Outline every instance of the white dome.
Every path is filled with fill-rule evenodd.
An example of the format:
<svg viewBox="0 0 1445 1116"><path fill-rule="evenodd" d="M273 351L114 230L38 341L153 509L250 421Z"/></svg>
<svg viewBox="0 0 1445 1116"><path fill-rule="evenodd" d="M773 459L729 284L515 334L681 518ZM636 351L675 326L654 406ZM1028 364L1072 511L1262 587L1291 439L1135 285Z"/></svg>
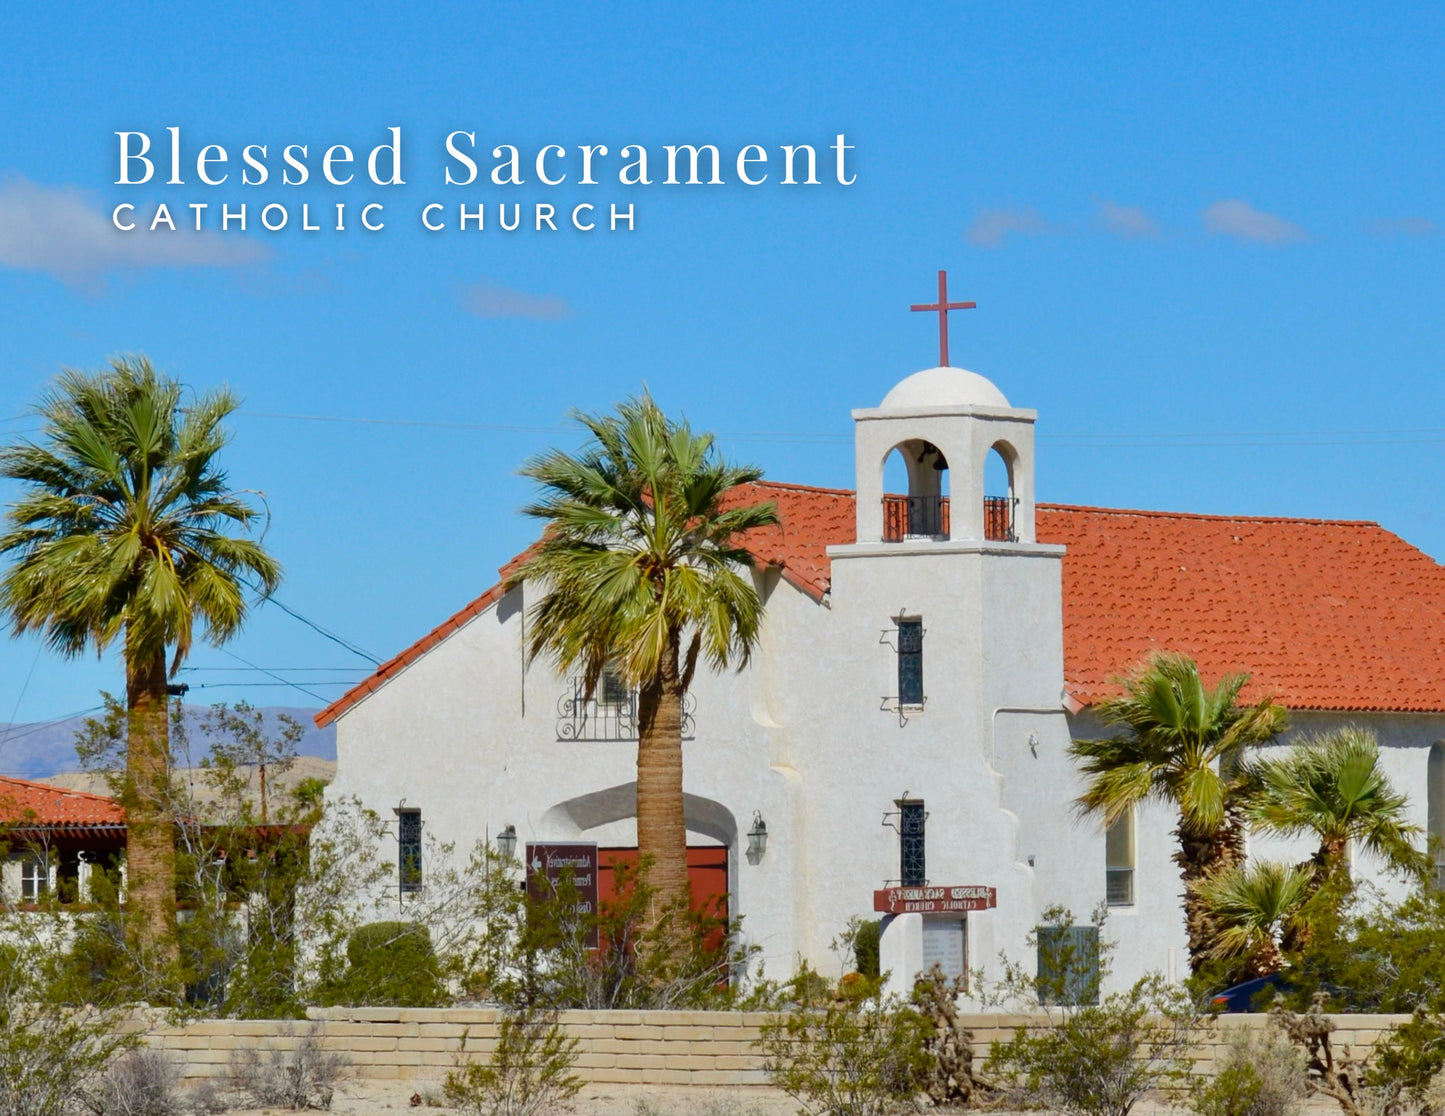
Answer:
<svg viewBox="0 0 1445 1116"><path fill-rule="evenodd" d="M910 375L892 388L884 398L880 406L884 409L905 409L952 406L981 406L1006 408L1010 406L1005 396L990 380L976 373L956 367L935 367Z"/></svg>

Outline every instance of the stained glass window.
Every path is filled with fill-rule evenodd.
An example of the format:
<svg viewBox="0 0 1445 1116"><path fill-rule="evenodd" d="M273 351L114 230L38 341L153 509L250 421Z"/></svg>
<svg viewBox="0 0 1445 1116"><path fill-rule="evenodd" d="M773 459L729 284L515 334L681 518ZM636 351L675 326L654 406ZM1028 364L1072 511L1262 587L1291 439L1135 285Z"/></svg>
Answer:
<svg viewBox="0 0 1445 1116"><path fill-rule="evenodd" d="M421 829L421 812L419 808L399 808L397 812L399 849L398 858L400 889L402 895L421 892L423 879Z"/></svg>
<svg viewBox="0 0 1445 1116"><path fill-rule="evenodd" d="M921 619L902 620L898 621L898 699L901 706L922 706L924 702L922 675L922 650L923 628Z"/></svg>

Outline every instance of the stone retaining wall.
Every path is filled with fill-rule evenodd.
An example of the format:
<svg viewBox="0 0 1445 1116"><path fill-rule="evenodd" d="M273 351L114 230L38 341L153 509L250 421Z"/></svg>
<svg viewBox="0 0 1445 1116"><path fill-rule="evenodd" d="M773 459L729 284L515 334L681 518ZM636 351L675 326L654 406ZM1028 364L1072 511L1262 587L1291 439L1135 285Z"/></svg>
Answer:
<svg viewBox="0 0 1445 1116"><path fill-rule="evenodd" d="M177 1028L154 1028L147 1034L150 1045L172 1052L186 1078L226 1075L236 1049L292 1049L313 1027L325 1049L347 1054L358 1078L438 1081L457 1064L465 1038L466 1056L483 1059L495 1048L498 1012L484 1009L313 1008L309 1022L211 1020ZM590 1083L756 1086L766 1084L761 1055L752 1046L767 1013L668 1011L568 1011L560 1014L560 1022L579 1042L578 1075ZM1336 1015L1336 1043L1361 1049L1406 1016ZM991 1041L1009 1038L1029 1017L992 1014L963 1016L963 1023L973 1031L977 1057L986 1057ZM1207 1073L1227 1041L1227 1028L1265 1026L1265 1015L1229 1015L1199 1044L1195 1061Z"/></svg>

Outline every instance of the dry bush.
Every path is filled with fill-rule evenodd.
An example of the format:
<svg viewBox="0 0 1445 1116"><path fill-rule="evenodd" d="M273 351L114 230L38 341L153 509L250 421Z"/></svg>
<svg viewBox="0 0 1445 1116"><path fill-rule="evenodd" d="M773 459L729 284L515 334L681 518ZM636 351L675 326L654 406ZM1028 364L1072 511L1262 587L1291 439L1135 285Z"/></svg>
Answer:
<svg viewBox="0 0 1445 1116"><path fill-rule="evenodd" d="M295 1110L330 1110L336 1086L349 1068L350 1062L345 1055L323 1049L317 1030L313 1028L302 1036L294 1050L271 1049L263 1052L254 1048L235 1051L231 1061L231 1076L234 1087L253 1101L257 1107L283 1107Z"/></svg>
<svg viewBox="0 0 1445 1116"><path fill-rule="evenodd" d="M142 1047L127 1051L107 1068L98 1085L86 1098L86 1106L97 1116L179 1116L184 1108L177 1090L179 1074L173 1062L161 1051Z"/></svg>
<svg viewBox="0 0 1445 1116"><path fill-rule="evenodd" d="M1191 1090L1192 1107L1199 1116L1298 1116L1309 1091L1304 1054L1292 1044L1278 1026L1272 1026L1255 1032L1240 1027L1230 1032L1228 1045L1213 1079L1196 1079Z"/></svg>

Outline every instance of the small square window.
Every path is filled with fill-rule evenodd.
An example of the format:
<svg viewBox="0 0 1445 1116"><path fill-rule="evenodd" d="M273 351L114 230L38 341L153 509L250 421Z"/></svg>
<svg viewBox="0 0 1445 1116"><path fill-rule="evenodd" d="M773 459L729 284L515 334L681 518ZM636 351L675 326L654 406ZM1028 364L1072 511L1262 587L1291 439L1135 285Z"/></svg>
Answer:
<svg viewBox="0 0 1445 1116"><path fill-rule="evenodd" d="M600 702L605 705L619 707L630 705L632 695L630 688L615 669L607 666L603 671L598 687Z"/></svg>

